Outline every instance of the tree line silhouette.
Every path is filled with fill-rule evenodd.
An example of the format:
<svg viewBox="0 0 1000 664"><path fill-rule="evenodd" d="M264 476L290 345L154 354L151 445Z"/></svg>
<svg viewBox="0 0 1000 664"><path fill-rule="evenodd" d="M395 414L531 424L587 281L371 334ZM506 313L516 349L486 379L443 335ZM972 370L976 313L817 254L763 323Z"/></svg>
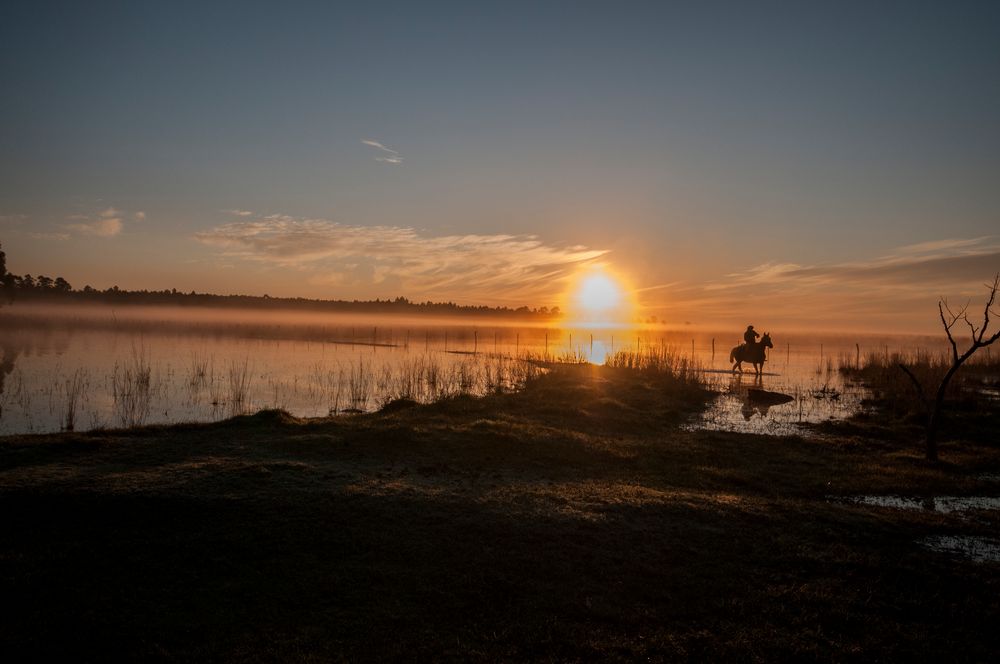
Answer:
<svg viewBox="0 0 1000 664"><path fill-rule="evenodd" d="M160 290L126 290L116 285L102 290L87 285L77 290L63 277L16 275L6 271L5 255L0 244L0 280L5 302L12 303L16 300L41 301L64 301L120 304L279 309L373 313L500 316L522 318L552 318L560 315L559 307L540 307L536 308L476 305L460 305L453 302L415 302L401 296L393 299L357 300L329 300L294 297L275 297L231 294L227 295L179 291L175 288Z"/></svg>

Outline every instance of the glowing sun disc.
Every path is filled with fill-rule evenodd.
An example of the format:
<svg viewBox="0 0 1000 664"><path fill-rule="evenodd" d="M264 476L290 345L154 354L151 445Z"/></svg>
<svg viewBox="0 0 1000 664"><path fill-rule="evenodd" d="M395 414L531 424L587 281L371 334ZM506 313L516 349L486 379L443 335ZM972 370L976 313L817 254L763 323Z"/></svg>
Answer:
<svg viewBox="0 0 1000 664"><path fill-rule="evenodd" d="M582 280L576 294L576 298L582 308L589 312L594 313L610 310L620 305L622 301L622 292L618 285L610 278L603 274L594 274L586 277Z"/></svg>

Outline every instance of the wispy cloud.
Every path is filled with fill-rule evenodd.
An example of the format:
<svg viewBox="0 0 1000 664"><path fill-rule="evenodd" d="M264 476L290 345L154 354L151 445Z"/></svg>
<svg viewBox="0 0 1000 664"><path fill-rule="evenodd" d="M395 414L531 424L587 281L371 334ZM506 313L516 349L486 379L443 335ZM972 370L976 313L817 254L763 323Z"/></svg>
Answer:
<svg viewBox="0 0 1000 664"><path fill-rule="evenodd" d="M899 247L874 260L843 263L808 265L785 263L767 263L756 266L742 273L729 275L729 284L758 285L775 285L801 287L855 286L899 289L909 287L923 289L933 285L954 286L972 280L981 280L986 271L991 274L1000 268L1000 242L988 236L971 239L947 239Z"/></svg>
<svg viewBox="0 0 1000 664"><path fill-rule="evenodd" d="M379 155L375 156L375 160L380 162L397 165L402 164L403 159L399 152L387 147L382 142L366 139L362 139L362 143L371 147L375 148L383 153Z"/></svg>
<svg viewBox="0 0 1000 664"><path fill-rule="evenodd" d="M899 259L921 255L956 255L980 253L985 250L989 251L992 243L989 236L969 239L959 238L945 239L925 242L898 247L890 254L884 258L888 260Z"/></svg>
<svg viewBox="0 0 1000 664"><path fill-rule="evenodd" d="M124 227L123 220L127 213L121 210L110 206L89 214L74 214L67 217L72 223L62 225L61 229L75 234L106 238L113 237L121 233ZM136 219L145 219L145 213L139 211L132 216ZM56 237L65 235L64 231L50 235Z"/></svg>
<svg viewBox="0 0 1000 664"><path fill-rule="evenodd" d="M411 297L454 299L489 302L527 302L536 297L549 297L578 266L605 256L606 251L577 246L561 247L550 245L533 236L472 234L431 236L406 227L384 226L369 227L348 225L321 219L299 219L279 214L258 219L224 224L195 235L197 241L220 248L225 256L307 271L310 283L364 289L376 286L383 292L405 293Z"/></svg>
<svg viewBox="0 0 1000 664"><path fill-rule="evenodd" d="M254 214L252 211L239 209L227 209L222 211L225 213L241 217L248 217Z"/></svg>
<svg viewBox="0 0 1000 664"><path fill-rule="evenodd" d="M63 227L69 230L81 234L102 237L112 237L119 234L122 230L123 226L122 219L115 217L102 218L88 222L68 224Z"/></svg>
<svg viewBox="0 0 1000 664"><path fill-rule="evenodd" d="M138 221L143 221L145 220L147 216L145 212L143 211L138 211L133 214L133 218Z"/></svg>
<svg viewBox="0 0 1000 664"><path fill-rule="evenodd" d="M975 298L981 295L982 283L1000 269L1000 242L994 237L944 239L898 247L873 260L811 265L781 262L767 262L727 275L724 279L704 284L689 284L670 289L669 300L657 302L651 297L649 305L654 308L659 305L683 311L686 318L727 318L739 311L741 316L751 307L770 319L859 327L877 323L885 328L915 322L927 330L936 326L936 302L940 297Z"/></svg>
<svg viewBox="0 0 1000 664"><path fill-rule="evenodd" d="M70 240L70 233L43 232L31 232L26 234L33 239L64 241Z"/></svg>

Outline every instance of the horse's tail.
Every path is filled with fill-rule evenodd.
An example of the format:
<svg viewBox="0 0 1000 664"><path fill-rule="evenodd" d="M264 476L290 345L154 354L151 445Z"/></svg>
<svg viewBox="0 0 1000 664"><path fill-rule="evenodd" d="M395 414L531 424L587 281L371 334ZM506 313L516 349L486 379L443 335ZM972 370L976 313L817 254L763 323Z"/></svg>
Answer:
<svg viewBox="0 0 1000 664"><path fill-rule="evenodd" d="M729 358L730 363L735 363L735 356L737 348L738 347L735 347L731 350Z"/></svg>

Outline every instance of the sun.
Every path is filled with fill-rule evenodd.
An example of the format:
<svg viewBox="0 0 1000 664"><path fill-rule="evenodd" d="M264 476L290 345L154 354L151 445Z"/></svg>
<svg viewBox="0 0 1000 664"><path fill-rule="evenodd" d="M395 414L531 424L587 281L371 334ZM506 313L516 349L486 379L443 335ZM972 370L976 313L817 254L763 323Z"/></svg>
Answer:
<svg viewBox="0 0 1000 664"><path fill-rule="evenodd" d="M582 273L575 279L567 300L570 316L576 323L601 326L628 323L632 308L629 292L620 279L603 269L594 268Z"/></svg>
<svg viewBox="0 0 1000 664"><path fill-rule="evenodd" d="M608 276L604 274L599 273L586 276L580 283L576 296L578 301L582 308L589 312L597 313L609 310L619 305L622 300L622 294L618 285Z"/></svg>

